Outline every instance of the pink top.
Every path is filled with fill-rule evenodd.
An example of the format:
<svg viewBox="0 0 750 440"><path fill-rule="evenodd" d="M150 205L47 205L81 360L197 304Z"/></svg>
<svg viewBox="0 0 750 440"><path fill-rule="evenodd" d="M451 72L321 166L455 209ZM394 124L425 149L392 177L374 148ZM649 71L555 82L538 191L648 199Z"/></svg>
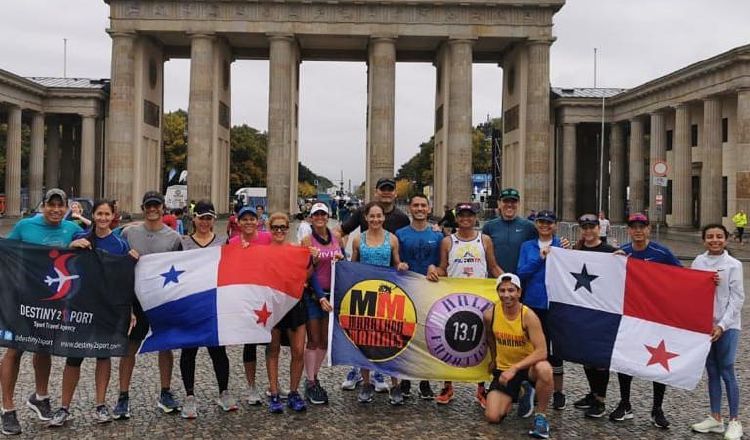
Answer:
<svg viewBox="0 0 750 440"><path fill-rule="evenodd" d="M251 240L250 244L261 245L268 245L272 243L272 237L271 233L263 231L257 231L255 237ZM242 242L241 234L230 238L228 242L230 244L241 244Z"/></svg>
<svg viewBox="0 0 750 440"><path fill-rule="evenodd" d="M335 236L329 231L329 235L331 236L331 242L325 246L316 240L314 235L310 235L311 241L311 245L319 250L319 260L314 269L314 273L320 285L323 290L330 293L331 285L331 263L333 260L336 253L341 253L341 247Z"/></svg>

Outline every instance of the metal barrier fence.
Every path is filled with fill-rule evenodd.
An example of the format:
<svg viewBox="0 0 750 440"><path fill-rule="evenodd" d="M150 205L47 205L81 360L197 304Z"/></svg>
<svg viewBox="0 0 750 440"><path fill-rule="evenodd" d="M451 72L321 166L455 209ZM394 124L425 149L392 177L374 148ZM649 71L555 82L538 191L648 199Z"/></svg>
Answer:
<svg viewBox="0 0 750 440"><path fill-rule="evenodd" d="M618 247L630 241L629 238L626 225L611 225L608 234L607 243L613 246ZM557 228L557 235L560 237L565 237L573 244L577 242L580 238L580 226L574 222L559 222Z"/></svg>

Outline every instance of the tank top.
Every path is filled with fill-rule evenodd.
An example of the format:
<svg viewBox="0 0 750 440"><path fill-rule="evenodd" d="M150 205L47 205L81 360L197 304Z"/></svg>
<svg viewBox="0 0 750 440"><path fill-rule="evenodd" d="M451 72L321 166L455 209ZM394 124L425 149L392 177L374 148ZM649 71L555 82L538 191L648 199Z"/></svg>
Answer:
<svg viewBox="0 0 750 440"><path fill-rule="evenodd" d="M385 231L383 243L377 246L371 247L367 245L367 236L366 231L361 234L359 250L360 258L360 262L377 266L390 267L391 265L391 255L392 253L390 241L390 233Z"/></svg>
<svg viewBox="0 0 750 440"><path fill-rule="evenodd" d="M448 277L467 278L487 278L487 261L481 233L477 233L477 237L468 241L464 241L458 238L456 234L451 234L451 246L448 257L448 266L447 273Z"/></svg>
<svg viewBox="0 0 750 440"><path fill-rule="evenodd" d="M331 286L331 264L337 252L341 253L340 245L336 237L332 234L330 230L327 230L328 234L331 239L327 245L322 244L315 239L315 235L311 235L311 245L319 250L319 259L314 271L316 277L322 289L327 292L330 292Z"/></svg>
<svg viewBox="0 0 750 440"><path fill-rule="evenodd" d="M528 313L528 308L524 305L521 306L521 311L515 319L511 321L506 318L500 303L496 303L493 312L492 330L495 338L496 350L496 357L495 361L497 369L504 371L522 360L534 351L534 346L527 337L522 325L522 318L524 314Z"/></svg>

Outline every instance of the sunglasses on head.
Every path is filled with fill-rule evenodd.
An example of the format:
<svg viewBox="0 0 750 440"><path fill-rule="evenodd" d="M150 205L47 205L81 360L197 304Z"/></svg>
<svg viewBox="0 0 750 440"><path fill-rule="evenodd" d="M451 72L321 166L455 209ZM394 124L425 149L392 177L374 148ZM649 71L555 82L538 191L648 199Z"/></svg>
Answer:
<svg viewBox="0 0 750 440"><path fill-rule="evenodd" d="M281 232L286 231L290 228L286 225L272 225L271 224L270 229L275 232Z"/></svg>
<svg viewBox="0 0 750 440"><path fill-rule="evenodd" d="M579 218L579 222L597 222L598 224L598 217L595 217L597 216L590 214L586 214L588 215L584 215Z"/></svg>

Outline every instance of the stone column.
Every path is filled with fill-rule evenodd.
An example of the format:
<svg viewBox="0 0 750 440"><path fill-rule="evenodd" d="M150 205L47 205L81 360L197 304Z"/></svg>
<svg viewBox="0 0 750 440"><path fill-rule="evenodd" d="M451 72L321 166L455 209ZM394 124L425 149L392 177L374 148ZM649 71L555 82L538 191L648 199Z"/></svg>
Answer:
<svg viewBox="0 0 750 440"><path fill-rule="evenodd" d="M566 221L576 221L576 169L577 163L576 159L577 141L576 136L577 124L569 123L563 124L563 142L562 195L563 206L562 219Z"/></svg>
<svg viewBox="0 0 750 440"><path fill-rule="evenodd" d="M56 188L59 184L60 152L60 127L59 120L54 116L49 118L47 125L47 149L45 175L45 184L47 189Z"/></svg>
<svg viewBox="0 0 750 440"><path fill-rule="evenodd" d="M395 73L396 53L395 38L377 37L371 39L368 50L368 75L367 144L366 148L367 154L366 190L367 200L371 200L377 180L382 177L394 177L395 111Z"/></svg>
<svg viewBox="0 0 750 440"><path fill-rule="evenodd" d="M94 115L82 115L81 147L80 162L80 196L93 199L95 195L95 187L94 183L95 179L95 134L96 120Z"/></svg>
<svg viewBox="0 0 750 440"><path fill-rule="evenodd" d="M269 105L268 128L267 180L268 194L268 208L270 212L278 211L291 212L292 189L297 185L292 183L295 173L291 166L290 159L293 155L294 138L293 134L294 124L293 112L295 104L294 99L293 83L294 71L298 64L295 47L296 41L292 35L273 35L268 38L270 42L269 63Z"/></svg>
<svg viewBox="0 0 750 440"><path fill-rule="evenodd" d="M42 199L42 195L44 172L44 114L40 112L35 112L32 117L31 130L31 145L29 157L29 210L35 209L38 204Z"/></svg>
<svg viewBox="0 0 750 440"><path fill-rule="evenodd" d="M712 223L721 223L722 219L722 159L721 122L721 101L716 97L709 97L704 100L703 133L703 164L701 174L701 182L700 195L701 199L700 220L701 225Z"/></svg>
<svg viewBox="0 0 750 440"><path fill-rule="evenodd" d="M447 203L453 207L456 203L469 201L472 193L471 179L472 169L472 70L473 54L472 50L473 40L450 40L448 46L450 53L450 62L448 103L449 111L448 117L447 148L446 154L448 170L447 175Z"/></svg>
<svg viewBox="0 0 750 440"><path fill-rule="evenodd" d="M675 121L673 141L673 164L671 169L672 181L672 226L678 228L692 228L692 158L690 141L691 131L689 107L685 102L675 106Z"/></svg>
<svg viewBox="0 0 750 440"><path fill-rule="evenodd" d="M737 196L737 210L742 209L746 212L750 212L750 88L744 88L737 91L736 132L736 137L735 146L737 153L736 157L737 163Z"/></svg>
<svg viewBox="0 0 750 440"><path fill-rule="evenodd" d="M20 216L21 171L22 116L22 111L20 107L11 104L8 109L6 148L5 192L5 215L9 217L16 217Z"/></svg>
<svg viewBox="0 0 750 440"><path fill-rule="evenodd" d="M644 208L644 166L643 125L641 120L637 117L630 119L630 128L629 167L630 213L641 212Z"/></svg>
<svg viewBox="0 0 750 440"><path fill-rule="evenodd" d="M528 67L526 137L524 160L524 187L522 197L524 211L546 209L551 208L550 195L550 183L553 174L550 168L550 105L549 94L550 90L549 61L550 46L552 41L532 41L528 43Z"/></svg>
<svg viewBox="0 0 750 440"><path fill-rule="evenodd" d="M136 105L142 104L135 102L135 73L134 53L135 33L112 32L112 72L109 111L108 143L105 156L105 193L108 198L118 200L121 210L135 212L140 204L140 198L133 194L133 168L134 164L133 151L135 140L133 129Z"/></svg>
<svg viewBox="0 0 750 440"><path fill-rule="evenodd" d="M211 150L213 131L213 80L214 36L203 34L192 34L191 39L191 58L189 104L188 119L188 152L187 156L188 182L188 198L194 200L198 200L211 197L212 171Z"/></svg>
<svg viewBox="0 0 750 440"><path fill-rule="evenodd" d="M666 191L666 187L658 187L654 184L652 170L654 163L658 161L666 161L666 138L665 117L663 112L657 111L650 114L650 153L649 151L650 164L648 172L649 202L649 215L654 221L663 222L665 218L664 204L663 203L664 199L663 195ZM662 205L657 205L656 198L657 194L662 195Z"/></svg>
<svg viewBox="0 0 750 440"><path fill-rule="evenodd" d="M60 173L59 182L60 188L64 190L69 197L74 195L70 189L75 185L74 176L75 157L74 132L74 127L70 117L62 119L62 134L60 150Z"/></svg>
<svg viewBox="0 0 750 440"><path fill-rule="evenodd" d="M610 201L608 217L611 221L617 223L625 221L624 215L625 195L624 189L625 161L623 134L622 126L616 122L611 123L610 138L610 159L611 163L610 176Z"/></svg>

